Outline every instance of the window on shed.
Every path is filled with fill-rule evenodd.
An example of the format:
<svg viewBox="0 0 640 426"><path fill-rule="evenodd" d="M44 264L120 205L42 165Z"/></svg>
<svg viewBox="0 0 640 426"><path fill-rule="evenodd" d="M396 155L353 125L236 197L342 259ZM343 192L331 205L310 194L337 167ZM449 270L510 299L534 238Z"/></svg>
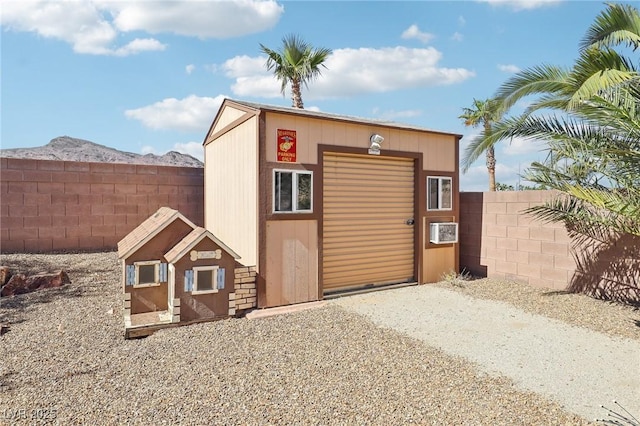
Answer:
<svg viewBox="0 0 640 426"><path fill-rule="evenodd" d="M306 171L292 171L274 170L274 212L312 212L312 172Z"/></svg>
<svg viewBox="0 0 640 426"><path fill-rule="evenodd" d="M452 210L452 197L453 193L452 182L452 177L433 177L429 176L427 179L427 210Z"/></svg>

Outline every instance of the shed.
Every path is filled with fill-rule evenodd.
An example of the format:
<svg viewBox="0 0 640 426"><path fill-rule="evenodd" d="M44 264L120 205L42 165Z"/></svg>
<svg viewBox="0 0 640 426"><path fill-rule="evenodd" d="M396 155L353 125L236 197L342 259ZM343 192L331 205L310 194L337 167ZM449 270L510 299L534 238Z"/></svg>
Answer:
<svg viewBox="0 0 640 426"><path fill-rule="evenodd" d="M457 224L459 219L459 177L458 152L461 135L422 128L411 125L225 99L216 115L203 143L205 152L205 228L229 244L242 258L243 264L256 269L257 307L261 308L313 301L345 292L386 286L436 282L447 272L458 272Z"/></svg>

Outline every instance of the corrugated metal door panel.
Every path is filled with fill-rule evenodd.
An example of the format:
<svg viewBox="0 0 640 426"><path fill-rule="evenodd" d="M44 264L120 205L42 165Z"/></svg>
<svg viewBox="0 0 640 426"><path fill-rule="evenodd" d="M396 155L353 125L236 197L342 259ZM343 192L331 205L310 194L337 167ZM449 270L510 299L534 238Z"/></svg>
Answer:
<svg viewBox="0 0 640 426"><path fill-rule="evenodd" d="M331 291L370 284L383 284L412 281L414 277L414 228L405 223L414 216L414 163L411 159L352 155L348 154L325 153L323 160L323 291Z"/></svg>

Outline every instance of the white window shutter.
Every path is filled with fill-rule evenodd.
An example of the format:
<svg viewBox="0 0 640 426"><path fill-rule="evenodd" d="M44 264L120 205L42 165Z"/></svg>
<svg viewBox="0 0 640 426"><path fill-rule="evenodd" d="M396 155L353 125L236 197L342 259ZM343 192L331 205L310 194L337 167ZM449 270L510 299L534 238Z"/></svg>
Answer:
<svg viewBox="0 0 640 426"><path fill-rule="evenodd" d="M217 289L219 290L224 289L225 283L225 269L223 268L218 268L217 271Z"/></svg>
<svg viewBox="0 0 640 426"><path fill-rule="evenodd" d="M184 285L184 290L185 292L189 292L193 291L193 287L194 271L192 270L185 270Z"/></svg>
<svg viewBox="0 0 640 426"><path fill-rule="evenodd" d="M159 268L159 282L163 283L166 282L167 282L167 263L160 263Z"/></svg>
<svg viewBox="0 0 640 426"><path fill-rule="evenodd" d="M126 265L126 285L131 286L135 284L135 265Z"/></svg>

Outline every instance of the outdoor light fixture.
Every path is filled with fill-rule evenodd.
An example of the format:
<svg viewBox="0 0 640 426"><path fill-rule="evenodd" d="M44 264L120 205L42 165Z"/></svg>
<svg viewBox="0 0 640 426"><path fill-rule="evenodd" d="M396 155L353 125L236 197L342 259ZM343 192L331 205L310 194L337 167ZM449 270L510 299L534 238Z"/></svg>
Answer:
<svg viewBox="0 0 640 426"><path fill-rule="evenodd" d="M382 142L384 141L384 137L378 134L372 134L370 138L370 147L368 153L370 154L379 155Z"/></svg>

